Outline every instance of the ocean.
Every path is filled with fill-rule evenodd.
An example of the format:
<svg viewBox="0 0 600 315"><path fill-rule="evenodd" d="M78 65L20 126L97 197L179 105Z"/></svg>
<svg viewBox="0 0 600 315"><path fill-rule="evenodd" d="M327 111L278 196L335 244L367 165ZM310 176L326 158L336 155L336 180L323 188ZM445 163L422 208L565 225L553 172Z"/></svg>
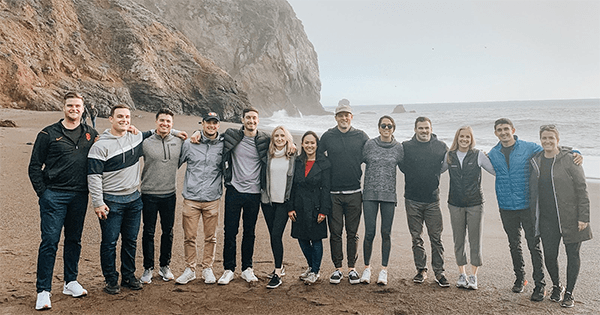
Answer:
<svg viewBox="0 0 600 315"><path fill-rule="evenodd" d="M421 115L431 118L433 133L450 147L456 130L461 126L470 125L473 129L476 142L476 147L487 152L499 142L493 131L494 121L499 118L509 118L513 123L516 130L515 134L521 139L539 143L539 126L546 124L555 124L560 132L560 145L575 147L584 155L584 167L587 179L600 182L600 103L600 99L584 99L580 100L516 101L455 103L403 104L407 112L391 114L397 105L352 105L354 116L352 123L354 127L365 131L371 138L378 136L377 121L383 115L393 116L397 126L394 136L400 142L412 137L414 133L414 120ZM313 130L319 134L336 125L333 115L318 116L310 115L299 117L289 117L283 109L266 118L261 118L261 126L272 128L281 124L293 132L302 133L308 130ZM333 112L336 106L325 106L326 110Z"/></svg>

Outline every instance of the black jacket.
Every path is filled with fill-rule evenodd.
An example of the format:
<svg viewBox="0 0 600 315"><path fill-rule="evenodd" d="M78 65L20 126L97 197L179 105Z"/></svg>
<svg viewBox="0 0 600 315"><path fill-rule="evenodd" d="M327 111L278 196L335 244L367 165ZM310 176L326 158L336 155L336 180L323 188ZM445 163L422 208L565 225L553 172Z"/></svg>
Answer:
<svg viewBox="0 0 600 315"><path fill-rule="evenodd" d="M80 124L82 131L81 135L76 143L66 136L62 120L45 128L38 133L33 149L28 169L30 180L37 195L41 196L47 188L58 190L69 191L88 192L87 177L87 159L88 153L98 134L97 131L87 124Z"/></svg>
<svg viewBox="0 0 600 315"><path fill-rule="evenodd" d="M446 144L438 139L436 135L432 133L430 141L426 142L421 142L416 139L416 135L410 140L403 142L404 156L403 162L399 165L401 170L405 176L405 199L426 203L432 203L439 200L439 183L442 165L447 149Z"/></svg>
<svg viewBox="0 0 600 315"><path fill-rule="evenodd" d="M292 222L292 227L291 236L294 238L308 240L319 240L327 237L327 223L325 219L321 223L317 223L318 214L330 215L331 208L330 183L330 174L331 164L324 155L319 155L316 160L308 175L305 178L305 161L300 158L296 158L292 190L291 208L296 211L296 222Z"/></svg>
<svg viewBox="0 0 600 315"><path fill-rule="evenodd" d="M462 167L455 151L449 151L448 169L450 177L450 186L449 190L448 203L457 207L470 207L480 205L484 202L481 187L481 168L478 164L479 152L476 148L468 151L463 161Z"/></svg>
<svg viewBox="0 0 600 315"><path fill-rule="evenodd" d="M223 135L224 139L223 158L224 168L224 181L226 186L231 185L232 175L232 151L242 140L244 136L244 128L243 125L240 129L228 128ZM270 136L264 132L258 130L255 139L255 143L261 164L261 172L260 177L261 189L266 189L266 173L268 158L268 152L270 141Z"/></svg>

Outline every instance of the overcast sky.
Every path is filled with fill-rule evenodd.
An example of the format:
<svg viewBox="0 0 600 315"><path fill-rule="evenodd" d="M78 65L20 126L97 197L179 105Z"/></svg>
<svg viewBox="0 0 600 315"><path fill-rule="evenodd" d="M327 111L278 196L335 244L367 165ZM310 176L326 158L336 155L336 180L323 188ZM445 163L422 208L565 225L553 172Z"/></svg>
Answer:
<svg viewBox="0 0 600 315"><path fill-rule="evenodd" d="M294 9L318 55L322 86L321 101L324 106L335 106L340 98L348 98L353 105L520 100L536 100L582 98L600 98L600 1L505 0L451 1L325 0L288 0Z"/></svg>

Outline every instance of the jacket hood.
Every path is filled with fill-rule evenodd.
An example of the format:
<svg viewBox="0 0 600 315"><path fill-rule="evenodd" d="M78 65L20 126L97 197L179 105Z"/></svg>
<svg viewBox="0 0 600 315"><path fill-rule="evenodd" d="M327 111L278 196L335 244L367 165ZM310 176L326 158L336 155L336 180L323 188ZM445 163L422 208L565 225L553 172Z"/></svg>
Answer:
<svg viewBox="0 0 600 315"><path fill-rule="evenodd" d="M112 134L111 135L110 129L106 129L100 136L99 140L112 139L118 139L122 137L118 137Z"/></svg>
<svg viewBox="0 0 600 315"><path fill-rule="evenodd" d="M204 131L201 132L201 137L200 142L206 144L215 144L219 142L219 141L223 141L224 137L225 136L221 135L217 130L217 134L214 140L207 137L204 133Z"/></svg>

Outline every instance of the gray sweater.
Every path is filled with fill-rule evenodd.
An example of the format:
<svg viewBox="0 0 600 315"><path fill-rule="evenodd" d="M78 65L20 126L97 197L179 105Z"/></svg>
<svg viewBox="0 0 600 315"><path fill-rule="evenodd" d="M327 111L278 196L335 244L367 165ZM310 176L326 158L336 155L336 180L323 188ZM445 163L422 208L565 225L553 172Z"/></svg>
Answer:
<svg viewBox="0 0 600 315"><path fill-rule="evenodd" d="M367 141L363 149L363 161L366 165L365 171L363 195L363 200L381 201L388 202L397 202L396 189L396 167L404 158L403 146L392 138L392 142L383 142L377 137Z"/></svg>
<svg viewBox="0 0 600 315"><path fill-rule="evenodd" d="M163 138L159 134L154 134L143 141L143 146L144 166L142 171L141 190L142 194L163 195L169 195L176 192L176 178L181 148L183 140L170 134Z"/></svg>

